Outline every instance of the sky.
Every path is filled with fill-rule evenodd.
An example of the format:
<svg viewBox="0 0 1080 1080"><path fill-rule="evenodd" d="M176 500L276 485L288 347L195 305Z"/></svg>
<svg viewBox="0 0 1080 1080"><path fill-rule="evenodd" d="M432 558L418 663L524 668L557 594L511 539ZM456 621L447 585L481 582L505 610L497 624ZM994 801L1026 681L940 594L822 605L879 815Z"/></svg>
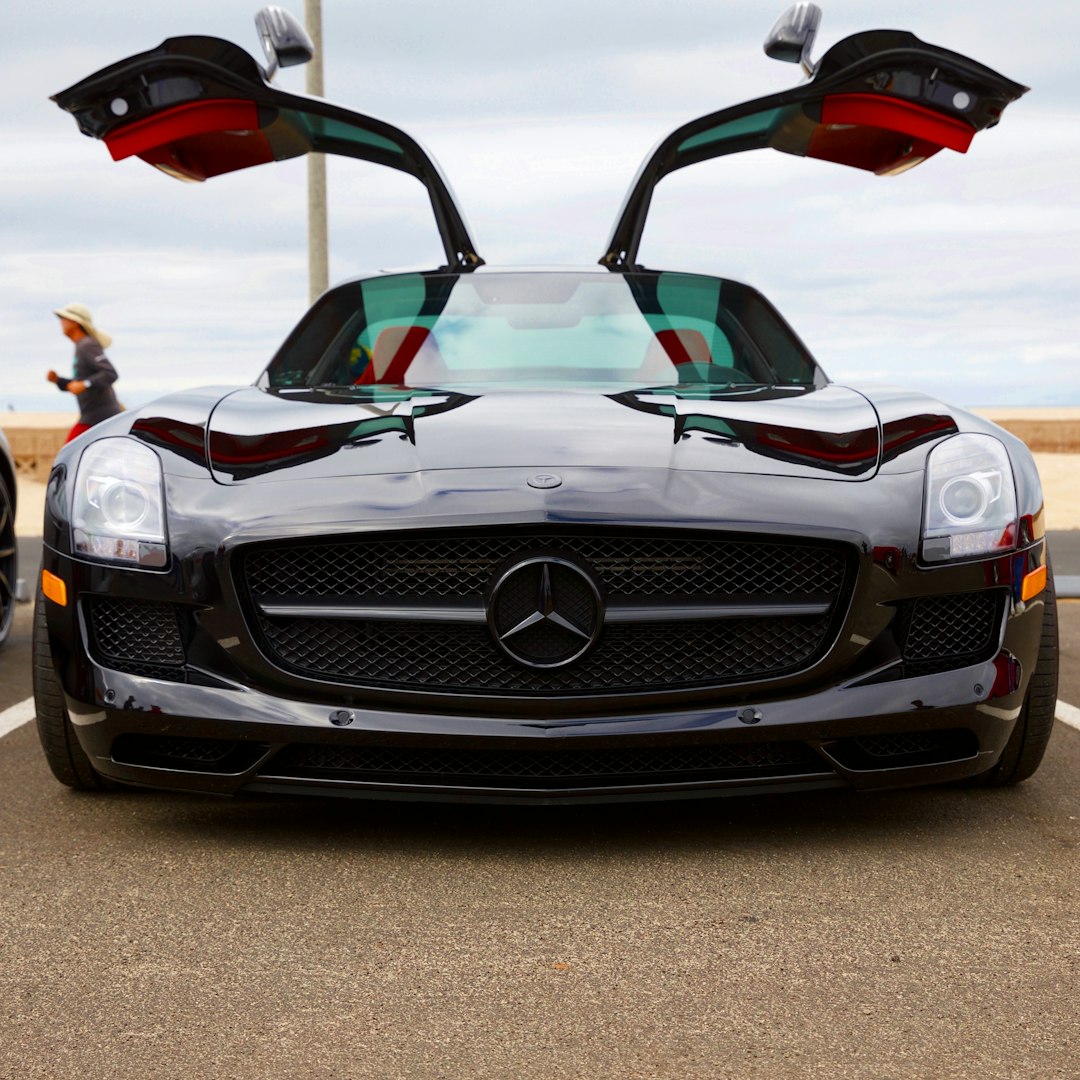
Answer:
<svg viewBox="0 0 1080 1080"><path fill-rule="evenodd" d="M1080 99L1075 78L1080 6L1055 0L916 3L826 0L814 56L849 34L875 28L898 28L967 55L1032 88L962 155L946 150L911 172L892 179L765 150L677 172L658 187L639 258L649 267L713 273L746 281L770 296L836 382L903 384L964 406L1080 404ZM143 0L136 18L128 0L40 0L6 22L0 57L0 316L0 409L70 412L73 403L44 381L47 369L68 370L72 353L52 310L70 302L84 302L115 341L108 353L121 374L120 397L132 407L179 388L252 382L308 305L305 168L302 159L183 185L135 159L118 163L47 98L94 71L171 36L203 34L231 39L261 60L251 5L233 0ZM765 57L761 42L783 6L748 0L592 0L411 2L407 0L322 0L326 97L404 128L432 152L448 176L488 264L595 264L638 165L659 138L691 118L796 84L800 70ZM331 280L379 269L438 265L443 259L425 193L414 179L363 163L331 160L329 177ZM291 68L276 78L285 90L303 92L303 68Z"/></svg>

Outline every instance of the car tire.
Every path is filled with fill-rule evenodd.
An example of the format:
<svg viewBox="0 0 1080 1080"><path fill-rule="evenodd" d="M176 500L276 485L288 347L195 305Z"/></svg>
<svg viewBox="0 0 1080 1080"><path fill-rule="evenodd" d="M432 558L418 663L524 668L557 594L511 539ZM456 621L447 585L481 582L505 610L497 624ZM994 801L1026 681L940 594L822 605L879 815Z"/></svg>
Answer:
<svg viewBox="0 0 1080 1080"><path fill-rule="evenodd" d="M16 601L15 595L17 574L17 548L15 534L14 511L13 501L4 479L0 476L0 646L8 638L13 621Z"/></svg>
<svg viewBox="0 0 1080 1080"><path fill-rule="evenodd" d="M118 786L96 772L78 741L66 707L52 660L48 631L44 596L39 586L35 604L32 650L32 675L38 735L47 762L55 778L72 789L84 791L112 789Z"/></svg>
<svg viewBox="0 0 1080 1080"><path fill-rule="evenodd" d="M984 786L1004 786L1018 783L1030 777L1039 767L1054 727L1058 680L1058 630L1057 611L1052 569L1048 564L1040 647L1038 657L1025 701L1013 732L997 765L976 781Z"/></svg>

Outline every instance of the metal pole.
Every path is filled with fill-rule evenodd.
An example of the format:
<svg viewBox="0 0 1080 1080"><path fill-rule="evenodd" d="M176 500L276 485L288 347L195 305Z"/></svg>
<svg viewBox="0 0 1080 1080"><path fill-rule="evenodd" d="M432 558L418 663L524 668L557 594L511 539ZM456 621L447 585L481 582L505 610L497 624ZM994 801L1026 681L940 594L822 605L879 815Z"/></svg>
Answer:
<svg viewBox="0 0 1080 1080"><path fill-rule="evenodd" d="M313 302L328 287L328 242L326 164L324 154L310 153L308 157L308 243L309 265L309 301ZM305 24L315 48L314 58L306 66L306 91L310 96L324 96L323 75L323 49L321 0L305 0Z"/></svg>

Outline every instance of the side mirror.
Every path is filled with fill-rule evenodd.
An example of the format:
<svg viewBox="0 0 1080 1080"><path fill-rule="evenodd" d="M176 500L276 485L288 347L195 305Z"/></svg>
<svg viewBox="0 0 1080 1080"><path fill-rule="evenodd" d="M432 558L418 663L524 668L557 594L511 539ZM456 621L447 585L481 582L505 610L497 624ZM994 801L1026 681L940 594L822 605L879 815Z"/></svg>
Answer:
<svg viewBox="0 0 1080 1080"><path fill-rule="evenodd" d="M810 58L810 53L823 13L815 3L801 2L793 5L782 14L773 26L765 40L764 51L770 58L793 63L800 63L808 77L812 76L816 66Z"/></svg>
<svg viewBox="0 0 1080 1080"><path fill-rule="evenodd" d="M270 6L260 10L255 17L255 22L263 50L267 59L266 78L271 80L278 68L308 63L315 55L314 45L303 24L284 8L276 6Z"/></svg>

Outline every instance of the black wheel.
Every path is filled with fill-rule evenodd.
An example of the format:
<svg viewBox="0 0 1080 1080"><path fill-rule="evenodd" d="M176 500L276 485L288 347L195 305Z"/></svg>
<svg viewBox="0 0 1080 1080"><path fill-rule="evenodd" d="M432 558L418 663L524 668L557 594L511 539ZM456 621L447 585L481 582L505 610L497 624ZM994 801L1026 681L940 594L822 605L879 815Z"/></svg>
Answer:
<svg viewBox="0 0 1080 1080"><path fill-rule="evenodd" d="M17 573L17 550L15 534L13 500L4 480L0 476L0 646L9 635L14 616Z"/></svg>
<svg viewBox="0 0 1080 1080"><path fill-rule="evenodd" d="M1004 786L1018 783L1030 777L1039 767L1053 730L1058 680L1058 631L1056 601L1052 570L1048 564L1040 650L1024 704L1014 730L998 764L990 771L977 779L978 783L988 786Z"/></svg>
<svg viewBox="0 0 1080 1080"><path fill-rule="evenodd" d="M45 598L39 586L35 604L32 652L32 671L38 735L48 764L55 777L62 783L77 790L97 790L110 789L116 786L94 770L89 759L77 740L63 698L52 662L46 619Z"/></svg>

